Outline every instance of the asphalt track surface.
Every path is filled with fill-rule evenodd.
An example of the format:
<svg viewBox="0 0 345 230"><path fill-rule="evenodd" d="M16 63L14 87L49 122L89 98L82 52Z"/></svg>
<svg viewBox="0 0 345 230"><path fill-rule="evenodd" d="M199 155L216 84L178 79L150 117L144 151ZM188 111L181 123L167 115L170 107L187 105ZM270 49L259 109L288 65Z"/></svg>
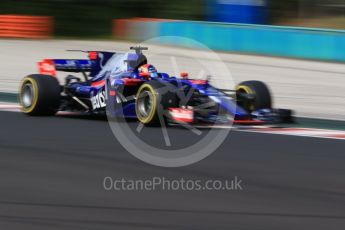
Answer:
<svg viewBox="0 0 345 230"><path fill-rule="evenodd" d="M345 223L345 142L338 140L288 136L233 131L223 144L214 154L200 162L190 166L179 168L163 168L149 165L138 160L129 154L114 138L106 121L64 117L27 117L20 113L0 112L1 125L0 134L0 173L0 229L84 229L257 229L323 229L344 229ZM153 177L165 177L171 179L187 178L192 179L230 179L236 176L243 180L243 190L228 191L106 191L103 187L103 180L106 176L131 179L149 179ZM158 129L149 129L145 135L156 133ZM183 131L171 129L172 134ZM158 141L153 138L152 142Z"/></svg>

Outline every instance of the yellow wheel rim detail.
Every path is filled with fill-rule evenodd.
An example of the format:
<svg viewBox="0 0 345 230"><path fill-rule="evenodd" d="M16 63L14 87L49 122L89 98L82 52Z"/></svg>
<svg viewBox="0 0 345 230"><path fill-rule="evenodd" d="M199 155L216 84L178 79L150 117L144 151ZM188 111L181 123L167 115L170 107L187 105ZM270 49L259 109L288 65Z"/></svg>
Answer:
<svg viewBox="0 0 345 230"><path fill-rule="evenodd" d="M247 94L254 94L254 93L250 87L244 85L240 85L236 87L236 91L243 91ZM252 111L255 109L254 103L253 105L252 103L250 104L248 109Z"/></svg>
<svg viewBox="0 0 345 230"><path fill-rule="evenodd" d="M135 108L138 120L143 123L146 124L151 122L154 117L156 110L156 101L157 99L154 88L150 85L146 84L143 84L139 89L136 96L136 106ZM138 112L138 107L137 102L138 104L138 99L143 90L145 90L145 89L149 91L152 96L152 108L149 115L146 117L142 117L139 111Z"/></svg>
<svg viewBox="0 0 345 230"><path fill-rule="evenodd" d="M37 84L34 79L26 77L27 78L24 78L21 84L20 93L19 100L20 98L20 103L22 106L22 111L25 113L31 113L35 108L37 104L38 98L38 88ZM23 92L22 92L24 87L26 83L30 83L32 85L33 89L33 98L32 102L30 106L26 108L22 100L22 96L21 96Z"/></svg>
<svg viewBox="0 0 345 230"><path fill-rule="evenodd" d="M245 93L250 94L254 94L252 90L247 86L241 85L240 85L236 87L236 91L241 91L242 89Z"/></svg>

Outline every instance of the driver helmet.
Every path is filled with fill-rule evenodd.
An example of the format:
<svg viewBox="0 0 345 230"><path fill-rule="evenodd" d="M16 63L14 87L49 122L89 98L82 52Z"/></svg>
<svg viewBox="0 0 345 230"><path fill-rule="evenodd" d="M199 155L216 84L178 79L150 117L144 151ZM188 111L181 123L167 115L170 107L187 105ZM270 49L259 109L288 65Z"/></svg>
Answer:
<svg viewBox="0 0 345 230"><path fill-rule="evenodd" d="M156 78L158 75L156 68L153 65L149 64L145 64L143 65L138 68L139 76L147 78Z"/></svg>

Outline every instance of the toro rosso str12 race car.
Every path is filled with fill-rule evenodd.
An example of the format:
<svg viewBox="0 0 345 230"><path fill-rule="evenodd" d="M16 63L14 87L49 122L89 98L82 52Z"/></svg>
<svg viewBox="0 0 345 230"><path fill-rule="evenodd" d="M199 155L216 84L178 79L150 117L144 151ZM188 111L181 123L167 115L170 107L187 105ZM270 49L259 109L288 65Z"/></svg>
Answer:
<svg viewBox="0 0 345 230"><path fill-rule="evenodd" d="M21 83L19 97L23 113L30 115L53 115L60 111L68 111L95 114L105 114L112 117L134 118L145 125L158 125L163 123L222 123L255 124L291 122L291 111L282 109L271 109L272 101L269 89L262 81L247 81L240 83L234 90L224 90L212 86L208 79L204 80L189 78L188 73L181 73L181 77L171 76L166 73L158 72L154 66L149 64L143 52L147 47L130 47L132 51L124 53L97 51L82 51L88 53L88 59L45 59L38 63L39 69L39 74L32 74L24 78ZM64 82L61 86L56 77L56 71L79 73L80 77L70 74L65 77Z"/></svg>

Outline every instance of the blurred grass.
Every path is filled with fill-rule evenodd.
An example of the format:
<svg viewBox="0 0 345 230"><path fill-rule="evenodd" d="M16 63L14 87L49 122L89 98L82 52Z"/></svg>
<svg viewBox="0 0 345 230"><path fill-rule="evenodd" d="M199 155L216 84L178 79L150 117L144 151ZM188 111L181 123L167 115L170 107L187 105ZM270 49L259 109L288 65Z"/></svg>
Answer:
<svg viewBox="0 0 345 230"><path fill-rule="evenodd" d="M112 20L115 14L117 17L130 15L130 11L128 14L124 15L123 10L118 10L125 1L118 2L119 6L113 5L111 1L90 1L86 0L82 1L78 0L71 1L65 0L50 0L46 1L38 0L29 0L25 1L11 0L1 0L0 5L0 14L16 14L39 15L53 16L55 24L55 34L58 36L88 37L103 36L111 34L111 18Z"/></svg>
<svg viewBox="0 0 345 230"><path fill-rule="evenodd" d="M202 0L176 0L172 1L154 0L0 0L0 14L16 14L53 16L55 20L55 36L83 38L107 38L111 37L112 29L112 19L120 18L143 17L169 18L191 20L200 20L203 14Z"/></svg>
<svg viewBox="0 0 345 230"><path fill-rule="evenodd" d="M281 21L277 22L278 25L289 26L298 26L307 27L322 28L337 29L341 29L341 30L345 29L345 17L323 17L321 18L317 18L293 19Z"/></svg>
<svg viewBox="0 0 345 230"><path fill-rule="evenodd" d="M269 13L270 23L277 25L290 26L307 27L318 28L341 29L345 29L345 0L283 0L285 1L277 0L269 0Z"/></svg>

